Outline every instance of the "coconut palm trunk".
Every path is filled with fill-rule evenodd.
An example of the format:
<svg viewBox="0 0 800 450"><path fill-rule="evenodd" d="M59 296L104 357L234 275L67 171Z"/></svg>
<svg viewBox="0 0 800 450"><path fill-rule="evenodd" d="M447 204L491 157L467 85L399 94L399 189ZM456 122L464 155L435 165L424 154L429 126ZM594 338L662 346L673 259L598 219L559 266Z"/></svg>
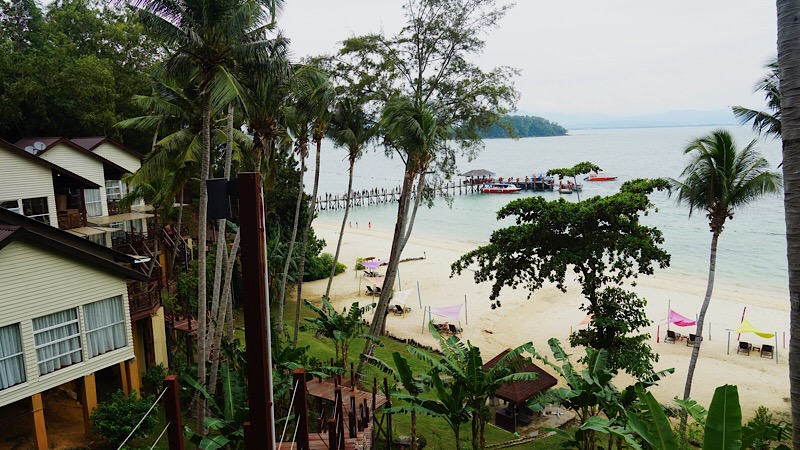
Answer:
<svg viewBox="0 0 800 450"><path fill-rule="evenodd" d="M279 336L283 335L284 328L283 323L285 300L285 294L289 270L293 256L294 249L299 223L299 217L304 191L303 174L305 170L305 152L301 152L300 181L299 191L297 200L292 232L286 257L282 278L278 304L278 316L277 329Z"/></svg>
<svg viewBox="0 0 800 450"><path fill-rule="evenodd" d="M316 143L316 156L314 182L313 186L308 218L304 230L301 243L300 258L298 267L296 305L296 312L294 324L293 348L297 348L301 312L300 308L302 301L302 288L308 239L315 213L316 203L316 199L318 194L319 178L319 174L321 162L321 138Z"/></svg>
<svg viewBox="0 0 800 450"><path fill-rule="evenodd" d="M211 111L210 100L206 100L203 105L202 132L202 149L203 153L201 164L198 222L198 307L197 318L198 322L197 337L198 356L197 381L204 388L206 383L206 362L208 355L206 344L207 318L207 297L206 293L207 281L206 268L207 252L207 212L208 194L206 182L208 178L210 163L210 133ZM206 428L204 424L206 407L206 401L198 392L195 396L197 427L204 436Z"/></svg>
<svg viewBox="0 0 800 450"><path fill-rule="evenodd" d="M781 129L783 145L784 198L787 244L790 311L789 371L793 435L793 449L800 450L800 111L797 107L800 102L800 48L796 45L800 40L800 29L797 22L800 17L800 3L788 0L777 0L778 64L780 75L780 103L782 115Z"/></svg>
<svg viewBox="0 0 800 450"><path fill-rule="evenodd" d="M350 208L350 201L352 190L353 176L355 160L351 158L349 164L349 175L348 186L345 200L346 204L344 214L341 225L332 267L325 292L325 298L329 300L332 282L336 272L336 267L337 265L346 224Z"/></svg>

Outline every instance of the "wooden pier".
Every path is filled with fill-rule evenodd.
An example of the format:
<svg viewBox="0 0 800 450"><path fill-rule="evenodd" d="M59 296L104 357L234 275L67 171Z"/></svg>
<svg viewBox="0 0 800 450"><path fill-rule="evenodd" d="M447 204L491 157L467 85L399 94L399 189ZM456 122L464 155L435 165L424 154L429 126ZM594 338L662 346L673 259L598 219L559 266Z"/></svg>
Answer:
<svg viewBox="0 0 800 450"><path fill-rule="evenodd" d="M526 178L498 179L486 179L478 181L462 180L456 182L444 183L428 186L425 189L435 196L449 196L475 194L482 194L482 188L485 183L500 182L512 184L524 190L535 191L552 191L555 184L546 182L542 177L538 178L524 177ZM401 194L401 186L391 188L376 188L357 191L353 191L349 200L351 207L362 207L397 202ZM346 195L342 195L326 193L317 198L315 210L320 211L345 209L346 205ZM412 198L417 198L416 186L412 192Z"/></svg>

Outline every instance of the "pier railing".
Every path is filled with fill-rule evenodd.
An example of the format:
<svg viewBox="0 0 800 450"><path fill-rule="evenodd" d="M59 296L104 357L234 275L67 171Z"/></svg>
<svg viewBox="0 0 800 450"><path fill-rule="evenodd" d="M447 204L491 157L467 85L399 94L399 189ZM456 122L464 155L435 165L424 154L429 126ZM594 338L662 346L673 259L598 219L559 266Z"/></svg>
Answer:
<svg viewBox="0 0 800 450"><path fill-rule="evenodd" d="M351 207L364 207L374 205L397 202L400 197L402 188L399 186L391 188L377 188L353 191L349 200ZM465 180L456 182L440 183L426 186L424 189L435 196L449 196L475 194L481 194L483 185L494 180L484 180L472 182ZM344 209L346 206L347 198L346 194L336 194L326 193L317 198L315 210L320 211ZM536 191L553 190L553 184L544 183L540 180L529 179L523 180L519 179L515 181L510 179L504 182L515 185L523 190L532 190ZM415 186L412 192L412 198L416 198L417 190Z"/></svg>

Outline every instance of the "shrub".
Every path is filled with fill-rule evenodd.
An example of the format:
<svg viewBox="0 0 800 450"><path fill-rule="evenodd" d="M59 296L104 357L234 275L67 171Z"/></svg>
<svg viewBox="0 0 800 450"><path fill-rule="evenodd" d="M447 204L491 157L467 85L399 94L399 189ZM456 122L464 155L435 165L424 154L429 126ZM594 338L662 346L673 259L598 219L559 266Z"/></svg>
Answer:
<svg viewBox="0 0 800 450"><path fill-rule="evenodd" d="M313 281L326 278L330 275L330 271L333 263L333 256L329 253L323 253L318 256L309 258L307 262L306 273L302 281ZM337 262L335 274L337 275L344 272L347 268L344 264Z"/></svg>
<svg viewBox="0 0 800 450"><path fill-rule="evenodd" d="M102 403L92 412L93 428L115 446L121 444L147 412L155 399L151 396L139 398L133 390L127 399L123 391L119 390L112 394L111 400ZM145 436L152 431L158 424L158 419L155 412L151 412L139 427L133 437Z"/></svg>
<svg viewBox="0 0 800 450"><path fill-rule="evenodd" d="M159 394L161 390L163 381L167 374L167 370L160 362L159 364L152 366L146 370L142 376L142 382L144 390L149 394Z"/></svg>

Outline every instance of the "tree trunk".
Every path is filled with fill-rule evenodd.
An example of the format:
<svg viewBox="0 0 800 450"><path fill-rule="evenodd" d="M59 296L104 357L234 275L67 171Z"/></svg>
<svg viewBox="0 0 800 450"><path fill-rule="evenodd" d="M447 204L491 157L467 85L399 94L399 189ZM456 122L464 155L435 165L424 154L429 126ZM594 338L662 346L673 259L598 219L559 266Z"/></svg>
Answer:
<svg viewBox="0 0 800 450"><path fill-rule="evenodd" d="M482 450L480 443L480 426L479 422L480 420L478 411L474 411L472 414L471 429L472 427L472 450Z"/></svg>
<svg viewBox="0 0 800 450"><path fill-rule="evenodd" d="M712 237L710 253L710 258L707 287L704 300L697 320L696 337L688 368L686 381L683 396L684 400L690 398L693 377L703 339L702 335L705 316L710 303L714 286L715 270L717 250L717 245L720 233L719 231L714 231ZM680 428L680 434L685 437L685 433L687 417L687 413L683 412L681 417Z"/></svg>
<svg viewBox="0 0 800 450"><path fill-rule="evenodd" d="M176 273L175 266L177 258L177 254L179 250L179 246L182 240L181 232L181 228L183 212L184 196L184 192L183 188L181 189L179 211L176 230L175 239L175 244L173 249L172 260L170 267L170 273L169 271L167 277L170 281L175 273Z"/></svg>
<svg viewBox="0 0 800 450"><path fill-rule="evenodd" d="M417 422L417 418L416 411L412 409L411 414L411 450L417 450L416 434Z"/></svg>
<svg viewBox="0 0 800 450"><path fill-rule="evenodd" d="M390 255L378 303L375 309L369 332L370 336L379 337L384 326L386 318L386 314L396 276L403 244L405 225L410 204L411 190L415 174L407 170L405 174L401 194L399 200L397 217ZM373 355L375 344L372 340L366 340L363 355ZM357 372L361 373L365 361L362 357Z"/></svg>
<svg viewBox="0 0 800 450"><path fill-rule="evenodd" d="M220 358L219 355L223 332L223 326L226 315L232 315L232 310L229 310L229 299L232 297L231 292L233 268L240 243L240 234L237 230L228 259L225 271L225 283L223 291L221 295L220 307L216 321L217 325L212 336L211 347L211 353L216 356L212 361L208 392L213 396L216 390L216 383Z"/></svg>
<svg viewBox="0 0 800 450"><path fill-rule="evenodd" d="M790 313L789 369L793 435L793 449L800 450L800 112L798 108L800 100L800 51L800 28L797 23L800 18L800 3L789 0L777 0L778 59L780 78L781 110L781 128L783 144L783 161L784 199L787 243Z"/></svg>
<svg viewBox="0 0 800 450"><path fill-rule="evenodd" d="M452 427L452 428L454 435L455 440L456 450L460 450L461 449L460 442L460 425L456 427Z"/></svg>
<svg viewBox="0 0 800 450"><path fill-rule="evenodd" d="M311 227L315 214L316 199L318 192L320 164L321 164L321 140L317 140L316 145L316 158L314 181L312 192L311 203L309 209L309 215L302 238L297 284L296 309L296 313L294 325L293 348L297 348L297 343L299 335L300 318L301 314L300 308L302 300L302 287L308 239Z"/></svg>
<svg viewBox="0 0 800 450"><path fill-rule="evenodd" d="M283 332L283 314L285 302L285 295L290 265L293 258L293 254L299 222L299 215L304 191L303 174L305 170L305 155L301 155L300 180L300 187L296 207L292 233L286 257L286 260L282 277L281 286L278 302L278 318L277 329L278 333L282 338Z"/></svg>
<svg viewBox="0 0 800 450"><path fill-rule="evenodd" d="M425 172L423 171L419 174L419 179L417 187L417 194L415 199L414 206L407 228L404 235L401 247L401 252L405 247L410 237L413 227L420 202L421 202L423 192L426 183Z"/></svg>
<svg viewBox="0 0 800 450"><path fill-rule="evenodd" d="M333 266L330 274L325 293L325 298L330 300L330 291L335 273L345 228L350 207L350 200L352 189L353 175L355 160L351 158L350 160L349 173L349 179L347 191L345 199L346 204L343 218L341 226L336 249L333 261Z"/></svg>
<svg viewBox="0 0 800 450"><path fill-rule="evenodd" d="M198 305L197 318L198 322L197 337L198 355L197 360L197 380L201 387L206 387L206 368L205 364L207 359L206 334L207 318L207 301L206 288L207 284L206 265L207 210L208 194L206 182L208 178L210 163L210 144L211 112L209 100L207 99L203 103L202 132L202 155L200 179L198 226ZM201 395L195 394L196 406L197 427L201 435L206 435L206 430L204 423L206 407L206 401Z"/></svg>

